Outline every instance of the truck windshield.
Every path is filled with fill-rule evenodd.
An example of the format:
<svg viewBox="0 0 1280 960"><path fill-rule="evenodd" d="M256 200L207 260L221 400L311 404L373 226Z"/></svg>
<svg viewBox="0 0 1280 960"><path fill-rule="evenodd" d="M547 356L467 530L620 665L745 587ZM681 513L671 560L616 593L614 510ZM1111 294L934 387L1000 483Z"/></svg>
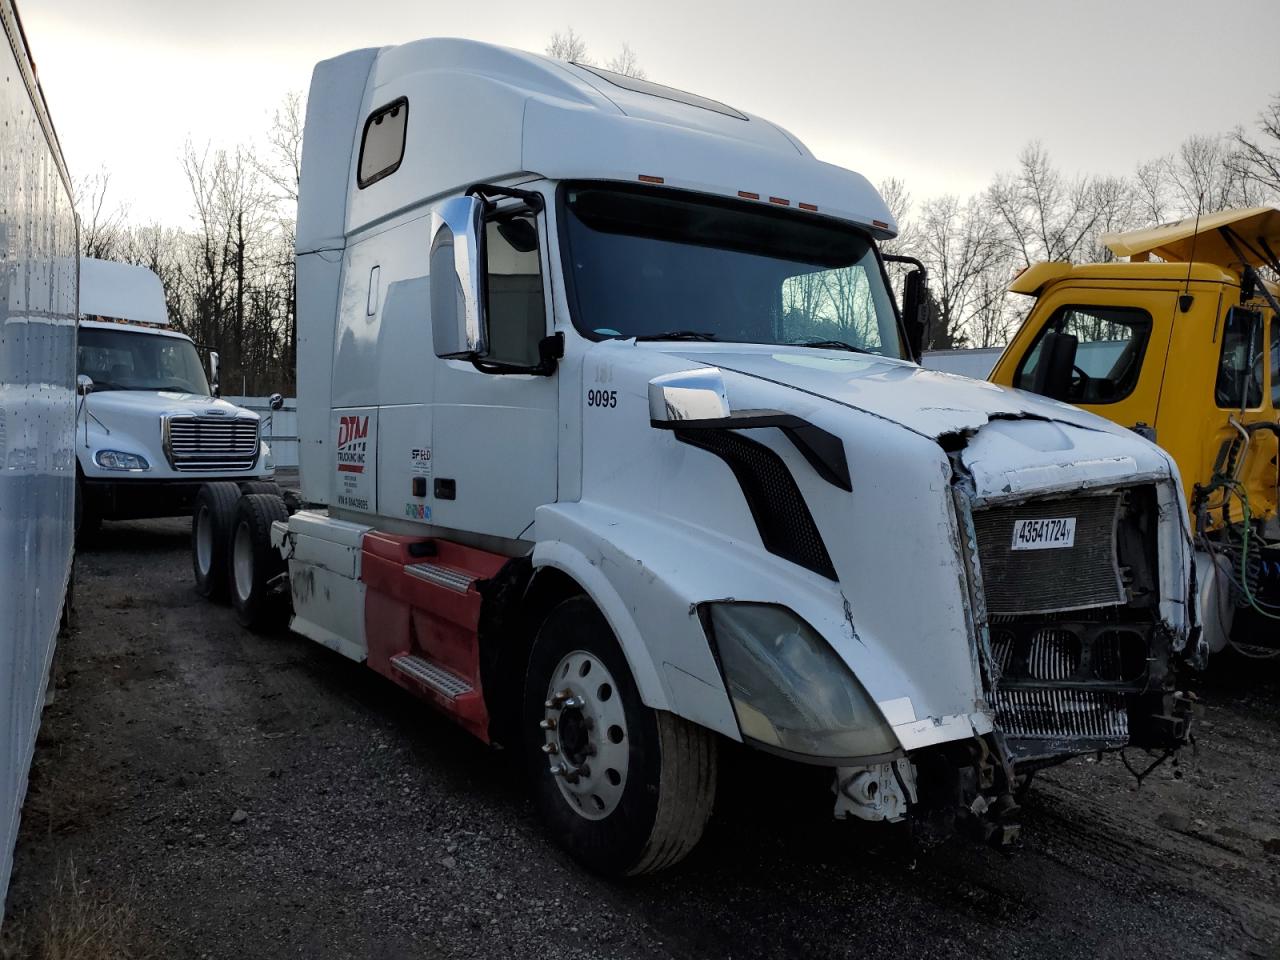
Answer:
<svg viewBox="0 0 1280 960"><path fill-rule="evenodd" d="M808 344L851 349L897 358L905 355L894 310L871 238L854 227L751 203L692 196L684 192L570 184L564 193L566 262L577 328L589 338L691 339L776 344Z"/></svg>
<svg viewBox="0 0 1280 960"><path fill-rule="evenodd" d="M211 394L195 345L185 338L153 334L81 326L78 337L78 373L92 377L95 391L112 390L167 390L207 396Z"/></svg>

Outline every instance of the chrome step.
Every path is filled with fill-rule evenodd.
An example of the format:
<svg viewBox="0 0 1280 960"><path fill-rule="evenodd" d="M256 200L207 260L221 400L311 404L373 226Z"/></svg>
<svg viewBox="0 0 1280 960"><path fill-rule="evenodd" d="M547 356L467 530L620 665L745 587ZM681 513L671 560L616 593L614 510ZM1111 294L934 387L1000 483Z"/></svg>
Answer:
<svg viewBox="0 0 1280 960"><path fill-rule="evenodd" d="M463 572L429 563L416 563L403 566L405 573L420 579L449 588L461 593L465 593L476 578Z"/></svg>
<svg viewBox="0 0 1280 960"><path fill-rule="evenodd" d="M473 687L467 680L436 664L421 657L409 654L401 654L391 658L391 666L401 673L413 678L443 695L453 699L473 691Z"/></svg>

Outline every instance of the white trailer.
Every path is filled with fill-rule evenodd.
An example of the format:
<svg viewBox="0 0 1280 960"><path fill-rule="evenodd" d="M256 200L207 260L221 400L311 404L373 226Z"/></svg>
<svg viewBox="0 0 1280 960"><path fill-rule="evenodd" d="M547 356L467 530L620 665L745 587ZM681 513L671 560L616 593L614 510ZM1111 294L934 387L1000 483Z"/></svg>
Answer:
<svg viewBox="0 0 1280 960"><path fill-rule="evenodd" d="M0 751L0 917L3 908L28 775L72 567L75 462L73 450L78 240L69 176L12 0L0 0L0 18L7 41L0 65L0 156L4 159L0 179L0 576Z"/></svg>
<svg viewBox="0 0 1280 960"><path fill-rule="evenodd" d="M101 521L190 515L199 486L212 480L231 480L247 490L273 490L274 465L270 448L262 438L260 414L220 399L217 352L210 352L207 377L194 341L183 333L170 329L164 290L159 277L145 266L82 258L77 388L81 396L77 422L76 525L82 536ZM284 398L272 396L271 408L276 410Z"/></svg>
<svg viewBox="0 0 1280 960"><path fill-rule="evenodd" d="M346 53L316 66L308 102L297 232L301 508L213 484L201 494L216 522L218 553L193 551L200 583L225 588L246 624L279 615L276 599L290 600L292 629L370 667L434 705L480 738L524 751L537 804L552 833L584 864L610 874L635 874L675 864L696 844L715 801L717 752L729 741L830 770L836 816L895 821L912 816L965 823L990 840L1017 834L1015 791L1040 764L1127 745L1176 748L1188 731L1175 669L1197 647L1186 514L1170 458L1130 432L1068 406L919 368L920 324L903 321L890 294L877 242L895 235L893 216L863 176L821 162L779 126L712 100L594 68L457 39ZM919 317L919 283L903 315Z"/></svg>

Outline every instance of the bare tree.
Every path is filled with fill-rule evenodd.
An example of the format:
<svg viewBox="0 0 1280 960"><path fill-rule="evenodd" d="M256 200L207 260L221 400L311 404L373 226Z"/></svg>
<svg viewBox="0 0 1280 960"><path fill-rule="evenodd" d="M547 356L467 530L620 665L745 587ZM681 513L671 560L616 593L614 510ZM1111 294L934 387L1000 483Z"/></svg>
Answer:
<svg viewBox="0 0 1280 960"><path fill-rule="evenodd" d="M1012 260L996 219L982 197L974 197L963 203L954 195L944 195L927 202L923 207L919 227L919 256L928 268L937 309L935 325L945 336L938 339L952 339L962 330L980 345L988 345L996 326L990 319L992 293L998 287L1002 299ZM983 318L981 329L971 330L973 316L981 311Z"/></svg>
<svg viewBox="0 0 1280 960"><path fill-rule="evenodd" d="M625 76L637 79L645 79L647 75L645 71L640 65L636 56L630 46L624 42L619 53L606 64L606 69Z"/></svg>
<svg viewBox="0 0 1280 960"><path fill-rule="evenodd" d="M1241 128L1233 132L1232 137L1236 152L1235 156L1239 171L1244 176L1262 187L1268 195L1269 200L1274 203L1280 196L1280 93L1273 97L1265 110L1259 114L1256 124L1260 135L1257 139L1247 136Z"/></svg>
<svg viewBox="0 0 1280 960"><path fill-rule="evenodd" d="M104 167L89 176L79 179L73 184L74 202L81 216L81 255L101 259L114 259L116 252L126 228L127 207L108 201L110 174Z"/></svg>
<svg viewBox="0 0 1280 960"><path fill-rule="evenodd" d="M260 170L281 198L289 204L291 208L296 207L300 178L305 108L303 93L295 90L288 93L273 113L272 122L266 135L267 155L259 164Z"/></svg>
<svg viewBox="0 0 1280 960"><path fill-rule="evenodd" d="M545 49L546 54L551 57L571 62L592 63L587 51L586 41L570 26L562 33L558 31L554 32Z"/></svg>

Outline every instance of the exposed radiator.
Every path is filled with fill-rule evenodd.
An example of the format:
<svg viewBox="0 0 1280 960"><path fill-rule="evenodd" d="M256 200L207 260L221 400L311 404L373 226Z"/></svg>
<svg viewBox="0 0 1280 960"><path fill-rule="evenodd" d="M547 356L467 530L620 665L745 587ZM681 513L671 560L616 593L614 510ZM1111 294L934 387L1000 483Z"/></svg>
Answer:
<svg viewBox="0 0 1280 960"><path fill-rule="evenodd" d="M1016 688L1000 690L996 704L996 722L1005 735L1014 738L1043 738L1076 737L1101 740L1128 740L1128 717L1123 693L1065 688Z"/></svg>
<svg viewBox="0 0 1280 960"><path fill-rule="evenodd" d="M987 609L991 615L1021 615L1086 609L1125 603L1126 597L1117 558L1117 526L1122 503L1119 493L1101 495L1066 497L974 511L973 515ZM1020 521L1069 521L1073 521L1073 542L1068 546L1055 546L1039 549L1015 549L1015 533L1026 528Z"/></svg>

